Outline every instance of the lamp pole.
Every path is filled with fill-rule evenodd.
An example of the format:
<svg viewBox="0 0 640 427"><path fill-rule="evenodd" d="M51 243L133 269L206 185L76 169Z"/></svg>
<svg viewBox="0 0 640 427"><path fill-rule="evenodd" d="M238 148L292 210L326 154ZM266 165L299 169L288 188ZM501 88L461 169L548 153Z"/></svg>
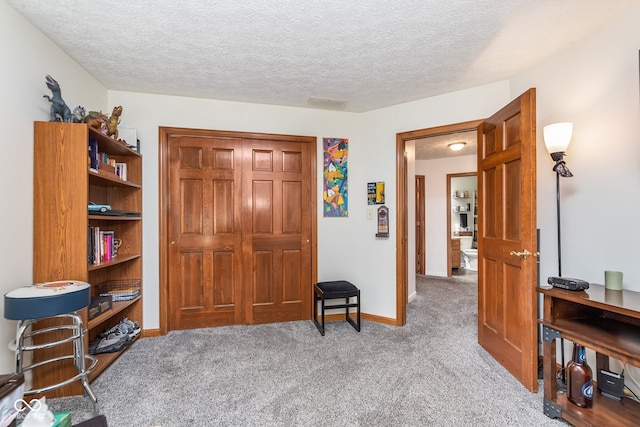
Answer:
<svg viewBox="0 0 640 427"><path fill-rule="evenodd" d="M562 277L561 256L561 229L560 198L560 174L556 169L556 184L557 206L557 241L558 251L557 255L558 259L558 277Z"/></svg>
<svg viewBox="0 0 640 427"><path fill-rule="evenodd" d="M558 277L562 277L561 256L561 225L560 202L560 174L558 170L554 167L556 174L556 182L557 216L557 247L558 269ZM562 374L561 378L563 384L566 384L565 354L564 347L564 340L562 337L561 342L561 354Z"/></svg>

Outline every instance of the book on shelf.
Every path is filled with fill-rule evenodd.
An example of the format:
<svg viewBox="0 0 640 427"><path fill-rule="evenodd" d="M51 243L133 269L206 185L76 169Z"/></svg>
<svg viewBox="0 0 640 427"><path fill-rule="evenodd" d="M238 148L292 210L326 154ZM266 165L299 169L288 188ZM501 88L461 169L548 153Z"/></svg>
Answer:
<svg viewBox="0 0 640 427"><path fill-rule="evenodd" d="M118 162L114 159L109 157L107 153L99 152L98 144L96 139L92 138L89 141L88 147L89 169L96 173L101 173L114 174L122 180L127 182L127 164L123 162Z"/></svg>
<svg viewBox="0 0 640 427"><path fill-rule="evenodd" d="M110 261L116 256L115 237L114 231L109 231L101 230L100 227L96 227L90 226L88 233L88 259L89 265L98 265L101 263Z"/></svg>
<svg viewBox="0 0 640 427"><path fill-rule="evenodd" d="M123 181L127 181L127 164L122 162L116 162L115 165L115 172L118 177Z"/></svg>
<svg viewBox="0 0 640 427"><path fill-rule="evenodd" d="M113 302L120 301L127 301L132 300L140 296L140 289L130 288L132 289L115 289L103 292L99 296L111 297Z"/></svg>
<svg viewBox="0 0 640 427"><path fill-rule="evenodd" d="M98 171L99 167L99 157L97 140L93 138L89 139L88 151L90 168L96 172Z"/></svg>

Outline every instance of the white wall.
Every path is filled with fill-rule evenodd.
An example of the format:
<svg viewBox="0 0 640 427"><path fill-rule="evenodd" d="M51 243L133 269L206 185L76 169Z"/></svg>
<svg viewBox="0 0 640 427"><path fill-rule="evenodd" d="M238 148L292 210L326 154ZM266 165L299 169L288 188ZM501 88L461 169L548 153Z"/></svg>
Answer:
<svg viewBox="0 0 640 427"><path fill-rule="evenodd" d="M426 239L426 275L447 277L447 240L451 237L447 227L447 200L450 196L447 192L447 174L473 172L477 171L477 161L475 155L456 157L432 160L422 160L416 161L416 174L425 176L426 227L425 231Z"/></svg>
<svg viewBox="0 0 640 427"><path fill-rule="evenodd" d="M640 210L640 99L639 89L640 7L633 11L542 64L523 73L511 80L513 98L529 87L537 87L538 144L537 149L537 211L541 237L541 282L549 276L557 275L557 248L555 175L552 171L553 163L544 145L541 129L547 124L563 121L574 122L574 134L565 159L574 177L561 179L562 275L576 277L597 283L603 283L604 269L621 270L624 274L623 287L640 291L640 278L637 217Z"/></svg>
<svg viewBox="0 0 640 427"><path fill-rule="evenodd" d="M27 22L4 1L0 1L0 50L2 54L0 65L0 91L2 98L0 105L1 139L3 163L0 173L0 192L2 199L0 238L0 293L3 294L15 288L32 284L33 214L33 122L37 120L49 120L49 103L42 95L52 95L45 83L45 77L48 73L61 84L63 98L71 108L81 104L87 108L96 109L106 108L107 90L49 40ZM0 374L14 371L13 353L7 349L6 343L15 338L15 322L2 319L0 321Z"/></svg>

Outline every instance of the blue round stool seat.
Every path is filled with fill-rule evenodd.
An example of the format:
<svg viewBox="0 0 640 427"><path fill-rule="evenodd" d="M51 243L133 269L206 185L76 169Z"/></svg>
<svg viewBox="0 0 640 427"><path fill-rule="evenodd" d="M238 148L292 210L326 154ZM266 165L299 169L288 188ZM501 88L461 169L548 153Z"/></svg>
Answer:
<svg viewBox="0 0 640 427"><path fill-rule="evenodd" d="M30 285L12 290L4 295L4 318L13 320L39 319L74 312L88 306L90 302L90 284L79 281L55 281Z"/></svg>

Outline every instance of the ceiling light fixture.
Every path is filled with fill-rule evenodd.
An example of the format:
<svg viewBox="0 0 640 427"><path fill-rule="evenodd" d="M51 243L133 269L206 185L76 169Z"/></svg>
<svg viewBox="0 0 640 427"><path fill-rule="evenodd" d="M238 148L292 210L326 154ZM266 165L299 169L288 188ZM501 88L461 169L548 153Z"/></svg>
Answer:
<svg viewBox="0 0 640 427"><path fill-rule="evenodd" d="M448 147L453 151L459 151L463 149L466 143L467 142L456 142L448 144Z"/></svg>

